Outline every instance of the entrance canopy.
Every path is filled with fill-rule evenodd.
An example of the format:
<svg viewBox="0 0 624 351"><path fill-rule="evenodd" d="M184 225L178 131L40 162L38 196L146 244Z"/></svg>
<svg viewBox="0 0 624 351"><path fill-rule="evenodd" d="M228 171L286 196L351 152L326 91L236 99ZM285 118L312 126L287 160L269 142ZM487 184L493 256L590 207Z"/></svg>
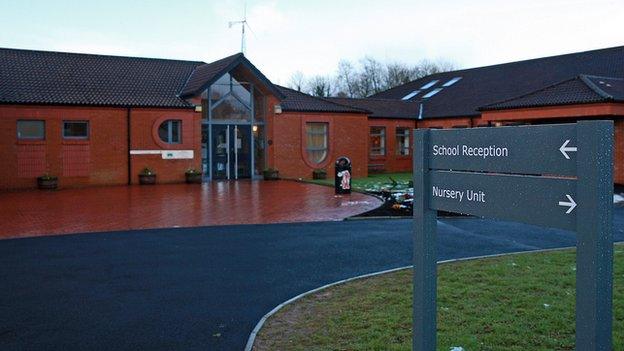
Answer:
<svg viewBox="0 0 624 351"><path fill-rule="evenodd" d="M215 62L197 67L190 77L180 96L196 106L202 106L202 170L207 180L259 178L266 167L266 135L265 131L266 115L270 110L269 101L278 101L284 98L282 92L277 88L240 53Z"/></svg>

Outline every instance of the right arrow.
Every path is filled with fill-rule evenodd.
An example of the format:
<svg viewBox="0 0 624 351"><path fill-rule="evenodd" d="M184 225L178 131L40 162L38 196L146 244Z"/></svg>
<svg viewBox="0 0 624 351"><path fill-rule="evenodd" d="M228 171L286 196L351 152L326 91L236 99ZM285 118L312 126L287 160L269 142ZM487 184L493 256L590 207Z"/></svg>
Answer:
<svg viewBox="0 0 624 351"><path fill-rule="evenodd" d="M559 149L559 151L563 154L566 159L570 159L569 154L568 156L567 152L577 152L577 147L571 147L566 146L568 145L570 141L568 138L562 145Z"/></svg>
<svg viewBox="0 0 624 351"><path fill-rule="evenodd" d="M570 195L566 194L567 199L569 200L568 202L564 201L559 201L558 204L560 206L569 207L565 214L567 214L571 213L577 205L576 203Z"/></svg>

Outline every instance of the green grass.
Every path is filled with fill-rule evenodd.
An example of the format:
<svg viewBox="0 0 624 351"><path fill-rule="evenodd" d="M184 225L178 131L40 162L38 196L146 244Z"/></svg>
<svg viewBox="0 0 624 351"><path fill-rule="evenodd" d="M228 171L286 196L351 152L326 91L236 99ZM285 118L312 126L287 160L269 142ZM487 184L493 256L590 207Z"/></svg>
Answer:
<svg viewBox="0 0 624 351"><path fill-rule="evenodd" d="M462 346L466 351L481 350L573 350L575 327L575 250L566 250L544 253L524 254L446 264L438 266L438 350L448 350L454 346ZM255 350L411 350L411 269L355 281L318 292L286 307L268 320L258 337ZM616 245L614 252L614 350L624 350L624 245Z"/></svg>
<svg viewBox="0 0 624 351"><path fill-rule="evenodd" d="M380 174L371 174L367 177L363 178L356 178L352 179L352 189L360 191L379 191L385 188L386 189L391 190L393 184L390 178L394 179L398 184L392 189L396 190L400 190L408 188L409 183L412 179L412 173L382 173ZM333 175L328 174L328 179L320 180L308 180L313 183L324 185L334 185L334 180Z"/></svg>

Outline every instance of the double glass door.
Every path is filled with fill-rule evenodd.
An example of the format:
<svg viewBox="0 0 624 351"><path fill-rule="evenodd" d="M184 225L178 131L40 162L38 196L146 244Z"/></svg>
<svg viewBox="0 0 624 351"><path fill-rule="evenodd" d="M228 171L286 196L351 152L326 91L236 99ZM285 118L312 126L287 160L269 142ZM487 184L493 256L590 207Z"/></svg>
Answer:
<svg viewBox="0 0 624 351"><path fill-rule="evenodd" d="M229 125L212 125L212 145L211 170L213 179L233 179L250 178L252 173L251 164L251 125L243 125L231 124Z"/></svg>

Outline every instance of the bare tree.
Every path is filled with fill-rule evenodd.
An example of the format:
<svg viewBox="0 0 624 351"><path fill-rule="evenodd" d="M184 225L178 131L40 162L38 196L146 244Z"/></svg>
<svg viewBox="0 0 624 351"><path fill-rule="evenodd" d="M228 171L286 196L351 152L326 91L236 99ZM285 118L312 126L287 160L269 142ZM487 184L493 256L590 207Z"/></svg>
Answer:
<svg viewBox="0 0 624 351"><path fill-rule="evenodd" d="M363 98L432 74L453 70L457 67L451 61L440 59L434 61L425 59L412 66L399 62L383 63L367 55L356 64L354 64L347 60L340 60L335 76L316 76L308 79L300 72L295 72L288 83L291 88L317 96L334 96L358 98Z"/></svg>
<svg viewBox="0 0 624 351"><path fill-rule="evenodd" d="M355 68L351 62L346 60L341 60L338 65L337 75L335 79L335 85L339 91L337 94L346 97L355 97L358 87L358 74L355 69Z"/></svg>
<svg viewBox="0 0 624 351"><path fill-rule="evenodd" d="M385 88L383 83L386 73L382 64L374 58L368 56L360 60L361 70L359 76L358 92L357 95L363 97L383 91Z"/></svg>
<svg viewBox="0 0 624 351"><path fill-rule="evenodd" d="M288 87L290 88L301 92L307 84L306 81L305 75L300 71L296 71L296 72L292 74L287 84Z"/></svg>
<svg viewBox="0 0 624 351"><path fill-rule="evenodd" d="M312 77L309 81L307 90L311 95L321 97L327 97L332 96L334 92L333 89L332 79L328 77L319 75Z"/></svg>
<svg viewBox="0 0 624 351"><path fill-rule="evenodd" d="M384 86L389 88L405 84L417 78L418 69L415 67L410 67L401 63L395 62L386 64L386 74L384 78Z"/></svg>

